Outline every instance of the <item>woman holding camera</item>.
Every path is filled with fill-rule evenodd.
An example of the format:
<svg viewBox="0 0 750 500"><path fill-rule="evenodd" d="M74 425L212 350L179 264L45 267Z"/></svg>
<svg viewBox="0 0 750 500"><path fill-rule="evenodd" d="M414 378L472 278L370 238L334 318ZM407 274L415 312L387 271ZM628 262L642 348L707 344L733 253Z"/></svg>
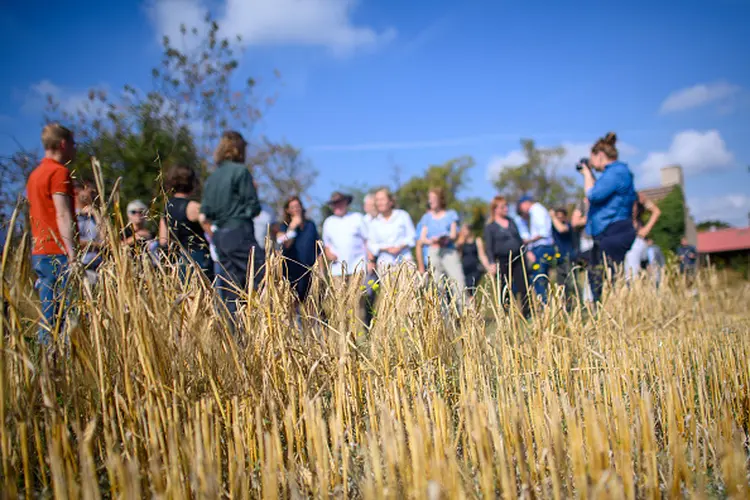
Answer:
<svg viewBox="0 0 750 500"><path fill-rule="evenodd" d="M599 301L602 294L604 263L609 267L615 264L622 264L636 237L633 221L633 207L637 197L633 181L633 175L626 163L618 161L618 152L616 148L616 134L609 133L604 137L598 140L593 147L589 161L583 161L577 166L584 179L584 188L589 204L586 229L595 241L592 253L591 285L595 301ZM595 179L592 169L602 173L599 178Z"/></svg>

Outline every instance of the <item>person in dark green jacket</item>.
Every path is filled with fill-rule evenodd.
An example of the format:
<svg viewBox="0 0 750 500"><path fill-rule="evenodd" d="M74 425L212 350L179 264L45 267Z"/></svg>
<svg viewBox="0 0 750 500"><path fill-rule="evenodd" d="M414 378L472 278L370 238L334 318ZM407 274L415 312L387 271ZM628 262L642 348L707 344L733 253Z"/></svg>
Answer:
<svg viewBox="0 0 750 500"><path fill-rule="evenodd" d="M241 134L235 131L227 131L222 134L221 141L213 156L218 168L210 176L204 186L201 210L204 221L216 226L217 230L211 236L216 248L224 282L220 289L230 313L234 314L237 306L237 294L233 291L234 287L245 289L249 275L253 278L256 287L260 285L264 255L255 238L253 219L260 213L261 208L252 174L245 164L247 144ZM249 268L252 257L253 269Z"/></svg>

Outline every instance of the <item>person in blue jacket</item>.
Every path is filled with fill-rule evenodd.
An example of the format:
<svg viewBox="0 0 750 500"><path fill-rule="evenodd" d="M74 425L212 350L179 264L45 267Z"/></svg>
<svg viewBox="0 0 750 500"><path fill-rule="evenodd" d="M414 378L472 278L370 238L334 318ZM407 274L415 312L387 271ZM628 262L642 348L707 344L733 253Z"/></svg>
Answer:
<svg viewBox="0 0 750 500"><path fill-rule="evenodd" d="M299 303L304 302L309 294L314 266L321 252L320 238L315 223L306 217L306 211L299 196L293 196L287 200L284 206L284 216L276 242L281 245L284 258L284 266L285 276L295 290Z"/></svg>
<svg viewBox="0 0 750 500"><path fill-rule="evenodd" d="M586 232L594 239L592 258L591 284L595 302L600 300L603 286L603 274L605 268L612 269L615 264L622 264L635 239L636 235L632 220L634 204L637 198L633 180L633 175L627 164L618 161L618 152L616 146L617 136L611 132L594 144L589 161L582 161L578 166L584 180L584 188L589 204ZM597 180L594 176L592 169L602 173Z"/></svg>

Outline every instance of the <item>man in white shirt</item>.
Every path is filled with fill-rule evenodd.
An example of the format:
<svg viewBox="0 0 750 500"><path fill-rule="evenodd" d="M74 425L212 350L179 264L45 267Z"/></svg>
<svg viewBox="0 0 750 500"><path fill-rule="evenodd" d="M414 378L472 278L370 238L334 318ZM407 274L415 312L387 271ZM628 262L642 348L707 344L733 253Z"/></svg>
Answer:
<svg viewBox="0 0 750 500"><path fill-rule="evenodd" d="M324 221L322 229L322 236L325 257L330 265L330 271L334 278L340 279L357 274L366 276L374 270L374 259L367 248L368 228L363 215L358 213L352 213L348 211L352 199L350 195L334 192L328 203L334 213ZM364 303L360 305L360 317L365 320L365 324L369 325L369 309Z"/></svg>
<svg viewBox="0 0 750 500"><path fill-rule="evenodd" d="M552 223L548 209L540 203L534 201L531 196L525 195L518 201L518 211L520 215L528 218L529 237L525 242L527 249L531 251L535 258L535 262L531 263L530 279L533 280L535 292L543 303L547 302L548 273L550 263L555 260L555 251L552 230Z"/></svg>

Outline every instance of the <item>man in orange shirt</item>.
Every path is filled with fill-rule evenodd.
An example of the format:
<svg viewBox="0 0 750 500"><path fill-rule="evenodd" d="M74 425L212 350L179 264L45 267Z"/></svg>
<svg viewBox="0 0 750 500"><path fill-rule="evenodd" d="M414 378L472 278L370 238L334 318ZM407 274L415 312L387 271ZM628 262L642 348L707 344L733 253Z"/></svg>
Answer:
<svg viewBox="0 0 750 500"><path fill-rule="evenodd" d="M39 342L46 345L50 338L50 333L55 326L61 295L65 288L66 277L68 266L76 260L76 250L72 202L73 198L73 186L70 172L65 165L74 159L76 151L72 132L59 124L51 123L44 127L41 138L45 152L44 158L30 175L27 184L27 195L30 206L30 222L33 241L32 264L38 278L37 284L39 291L43 315L43 319L39 329Z"/></svg>

